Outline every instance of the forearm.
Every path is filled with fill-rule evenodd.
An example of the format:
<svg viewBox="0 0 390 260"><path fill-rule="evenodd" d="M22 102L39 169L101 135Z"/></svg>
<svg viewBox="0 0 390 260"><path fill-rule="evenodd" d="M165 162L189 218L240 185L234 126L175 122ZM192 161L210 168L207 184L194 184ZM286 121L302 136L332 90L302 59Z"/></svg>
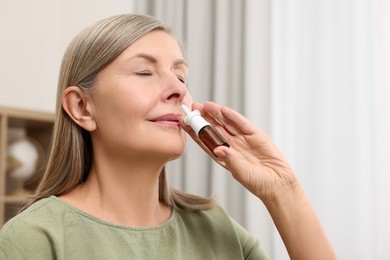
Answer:
<svg viewBox="0 0 390 260"><path fill-rule="evenodd" d="M297 185L295 188L286 190L277 195L271 200L265 203L288 251L289 255L292 260L296 259L303 260L337 259L336 255L318 218L315 211L307 197L301 186Z"/></svg>
<svg viewBox="0 0 390 260"><path fill-rule="evenodd" d="M213 157L215 161L231 172L233 177L247 189L263 201L275 223L290 255L291 260L336 259L336 256L316 214L311 204L297 180L293 170L278 148L264 132L239 113L229 108L220 106L212 102L208 102L203 105L197 104L192 108L199 108L208 119L227 137L231 147L218 146L213 152L219 157ZM189 132L198 143L200 142L193 132Z"/></svg>

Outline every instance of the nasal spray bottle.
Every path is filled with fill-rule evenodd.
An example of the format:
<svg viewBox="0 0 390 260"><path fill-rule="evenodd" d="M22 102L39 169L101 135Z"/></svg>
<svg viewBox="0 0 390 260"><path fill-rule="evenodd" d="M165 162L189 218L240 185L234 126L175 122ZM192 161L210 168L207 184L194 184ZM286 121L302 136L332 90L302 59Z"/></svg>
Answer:
<svg viewBox="0 0 390 260"><path fill-rule="evenodd" d="M184 123L192 128L199 138L212 153L216 156L213 151L217 146L222 146L231 147L228 143L217 130L210 125L201 115L199 110L190 111L188 107L184 105L181 105L181 109L182 109L186 116L184 119Z"/></svg>

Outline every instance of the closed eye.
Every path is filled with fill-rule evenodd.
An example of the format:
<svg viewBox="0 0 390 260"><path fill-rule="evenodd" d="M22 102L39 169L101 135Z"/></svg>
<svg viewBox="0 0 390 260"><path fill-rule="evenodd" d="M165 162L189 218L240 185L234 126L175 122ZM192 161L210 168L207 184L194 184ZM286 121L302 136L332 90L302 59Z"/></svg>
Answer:
<svg viewBox="0 0 390 260"><path fill-rule="evenodd" d="M185 84L186 83L184 79L180 77L177 77L181 83Z"/></svg>
<svg viewBox="0 0 390 260"><path fill-rule="evenodd" d="M141 76L150 76L153 74L149 71L138 71L140 72L136 72L135 74Z"/></svg>

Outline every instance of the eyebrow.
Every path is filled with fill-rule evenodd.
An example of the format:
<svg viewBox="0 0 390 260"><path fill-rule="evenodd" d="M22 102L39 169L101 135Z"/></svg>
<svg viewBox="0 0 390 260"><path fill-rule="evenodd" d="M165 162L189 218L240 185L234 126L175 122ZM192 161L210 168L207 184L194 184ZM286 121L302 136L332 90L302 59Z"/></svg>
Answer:
<svg viewBox="0 0 390 260"><path fill-rule="evenodd" d="M127 61L137 58L141 58L145 59L154 64L157 64L158 62L158 60L153 56L148 54L142 53L138 53L140 54L137 54L128 58ZM189 67L184 59L177 59L176 61L175 59L174 65L183 65L187 67Z"/></svg>

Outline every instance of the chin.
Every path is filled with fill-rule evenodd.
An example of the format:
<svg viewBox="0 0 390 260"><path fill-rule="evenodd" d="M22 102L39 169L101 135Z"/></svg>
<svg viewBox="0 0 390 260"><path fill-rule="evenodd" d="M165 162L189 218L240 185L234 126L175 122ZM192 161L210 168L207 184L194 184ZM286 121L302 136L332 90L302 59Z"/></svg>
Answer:
<svg viewBox="0 0 390 260"><path fill-rule="evenodd" d="M184 143L182 142L178 143L174 142L171 143L161 142L159 146L152 150L149 147L149 149L144 152L146 152L151 156L156 156L156 158L160 158L164 161L171 161L177 159L183 155L185 151L185 141Z"/></svg>
<svg viewBox="0 0 390 260"><path fill-rule="evenodd" d="M185 150L185 146L184 145L179 149L173 149L169 152L171 159L169 160L173 160L177 159L183 155Z"/></svg>
<svg viewBox="0 0 390 260"><path fill-rule="evenodd" d="M161 147L166 153L171 155L176 159L180 157L184 154L186 145L186 138L185 136L181 136L181 138L175 139L176 140L170 139L172 140L166 139L166 142L160 143L165 147Z"/></svg>
<svg viewBox="0 0 390 260"><path fill-rule="evenodd" d="M184 148L180 153L176 154L172 159L173 160L177 159L183 156L184 152Z"/></svg>
<svg viewBox="0 0 390 260"><path fill-rule="evenodd" d="M182 135L181 134L179 138L177 135L173 138L170 136L164 135L166 136L158 136L158 138L154 139L154 144L152 145L148 142L150 145L145 146L145 144L143 145L149 153L149 155L154 154L159 157L169 161L174 160L180 157L184 154L186 145L186 136Z"/></svg>

